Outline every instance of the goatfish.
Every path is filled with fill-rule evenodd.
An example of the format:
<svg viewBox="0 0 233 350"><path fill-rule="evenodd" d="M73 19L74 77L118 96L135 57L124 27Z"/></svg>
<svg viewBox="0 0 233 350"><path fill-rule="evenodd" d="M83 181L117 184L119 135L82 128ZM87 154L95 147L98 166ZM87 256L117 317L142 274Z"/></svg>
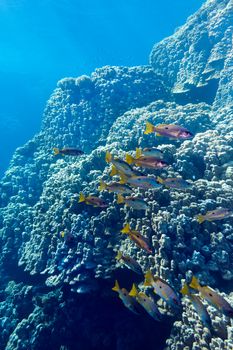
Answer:
<svg viewBox="0 0 233 350"><path fill-rule="evenodd" d="M129 295L135 298L136 300L145 310L153 319L157 321L161 321L162 316L156 304L152 298L147 296L146 294L142 292L138 292L138 291L135 284L133 284L131 291L130 290Z"/></svg>
<svg viewBox="0 0 233 350"><path fill-rule="evenodd" d="M92 196L84 196L83 192L82 194L81 192L80 195L78 203L85 202L85 204L94 206L95 207L104 208L108 207L108 205L105 201L98 197Z"/></svg>
<svg viewBox="0 0 233 350"><path fill-rule="evenodd" d="M231 305L219 294L211 288L208 286L201 286L198 280L194 275L189 286L194 289L199 291L202 298L206 300L206 301L224 314L229 317L233 317L233 309Z"/></svg>
<svg viewBox="0 0 233 350"><path fill-rule="evenodd" d="M148 253L151 254L152 252L152 250L149 244L149 240L138 232L139 231L133 230L131 229L129 223L127 223L121 231L121 233L128 234L130 239L140 248L144 250Z"/></svg>
<svg viewBox="0 0 233 350"><path fill-rule="evenodd" d="M125 184L123 183L127 183L131 186L140 188L145 189L153 189L160 188L161 186L161 184L157 181L156 177L142 176L136 176L128 177L122 174L123 175L120 175L121 180L120 183Z"/></svg>
<svg viewBox="0 0 233 350"><path fill-rule="evenodd" d="M122 193L130 194L132 193L132 189L127 185L121 183L115 182L111 182L113 183L108 184L102 181L101 181L98 189L99 191L108 190L109 192Z"/></svg>
<svg viewBox="0 0 233 350"><path fill-rule="evenodd" d="M187 129L179 125L171 124L160 124L156 126L148 122L146 122L146 128L144 134L156 133L156 136L163 136L168 137L174 139L189 139L193 138L194 135Z"/></svg>
<svg viewBox="0 0 233 350"><path fill-rule="evenodd" d="M54 154L55 155L59 155L59 154L63 156L67 155L72 156L79 156L84 154L84 152L83 151L76 148L65 148L61 149L57 148L53 148Z"/></svg>
<svg viewBox="0 0 233 350"><path fill-rule="evenodd" d="M125 306L126 307L132 312L136 314L138 314L138 312L136 308L136 303L135 299L131 296L130 296L128 291L124 288L120 288L118 281L116 279L115 284L115 285L112 289L112 290L117 292L119 296L119 297L122 301Z"/></svg>
<svg viewBox="0 0 233 350"><path fill-rule="evenodd" d="M140 156L139 158L135 158L128 154L126 154L126 161L129 165L134 164L139 167L141 167L151 169L161 169L166 167L169 165L164 161L151 156Z"/></svg>
<svg viewBox="0 0 233 350"><path fill-rule="evenodd" d="M143 200L139 198L130 196L128 197L124 197L120 194L118 194L117 199L117 203L120 204L124 204L129 207L131 207L136 210L147 210L149 207L147 203Z"/></svg>
<svg viewBox="0 0 233 350"><path fill-rule="evenodd" d="M181 178L170 178L162 179L162 178L158 176L157 179L157 181L161 184L162 184L166 187L176 189L187 189L191 187L191 184L189 183L185 180Z"/></svg>
<svg viewBox="0 0 233 350"><path fill-rule="evenodd" d="M136 154L135 158L137 159L141 157L141 156L150 157L154 157L158 159L163 159L163 151L160 150L156 148L151 147L153 148L143 148L145 149L136 148Z"/></svg>
<svg viewBox="0 0 233 350"><path fill-rule="evenodd" d="M191 301L193 306L200 318L202 322L207 328L211 328L211 322L210 317L205 306L204 305L201 301L200 297L197 295L191 293L187 284L185 284L181 290L180 292L181 292L183 296L187 296L190 300Z"/></svg>
<svg viewBox="0 0 233 350"><path fill-rule="evenodd" d="M233 212L226 208L219 208L211 211L209 211L204 215L200 215L202 214L197 215L196 218L199 223L200 224L204 222L205 221L210 221L221 220L229 217L233 215Z"/></svg>
<svg viewBox="0 0 233 350"><path fill-rule="evenodd" d="M122 255L124 254L120 251L118 251L116 258L117 261L121 262L130 269L136 273L140 275L142 274L142 270L140 265L139 265L137 261L128 255Z"/></svg>
<svg viewBox="0 0 233 350"><path fill-rule="evenodd" d="M132 167L126 162L125 161L118 158L113 158L113 156L107 150L105 159L107 163L111 163L110 162L113 164L110 176L118 175L120 173L126 174L127 176L131 176L135 175L135 173Z"/></svg>
<svg viewBox="0 0 233 350"><path fill-rule="evenodd" d="M144 284L146 286L151 286L154 288L154 292L160 296L167 304L174 308L180 307L181 305L179 298L175 292L169 284L164 280L157 276L153 276L150 270L148 270L145 275L145 279Z"/></svg>

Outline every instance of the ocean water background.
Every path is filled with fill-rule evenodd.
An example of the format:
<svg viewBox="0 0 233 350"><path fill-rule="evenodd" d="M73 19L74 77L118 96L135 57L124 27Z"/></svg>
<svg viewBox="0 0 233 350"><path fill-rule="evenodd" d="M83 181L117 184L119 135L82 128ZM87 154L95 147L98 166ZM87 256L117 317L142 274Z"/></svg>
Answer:
<svg viewBox="0 0 233 350"><path fill-rule="evenodd" d="M102 0L62 0L58 1L50 0L33 1L29 0L0 0L0 90L1 94L0 103L0 137L1 141L0 156L0 176L2 176L8 165L15 148L22 145L40 129L41 118L46 101L56 86L57 81L63 77L90 74L95 68L107 65L124 65L129 66L147 64L149 54L154 43L173 33L176 28L184 23L187 17L195 12L204 1L200 0L165 0L161 1L143 0L120 0L116 1Z"/></svg>

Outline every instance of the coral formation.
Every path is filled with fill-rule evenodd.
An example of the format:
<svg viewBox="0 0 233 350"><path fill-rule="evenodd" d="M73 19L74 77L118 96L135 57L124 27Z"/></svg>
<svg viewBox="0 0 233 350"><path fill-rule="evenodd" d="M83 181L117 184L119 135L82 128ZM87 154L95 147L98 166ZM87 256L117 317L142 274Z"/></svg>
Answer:
<svg viewBox="0 0 233 350"><path fill-rule="evenodd" d="M136 349L136 339L132 343L122 335L133 327L130 320L124 331L115 317L111 316L112 328L108 338L96 324L107 325L100 314L91 319L95 310L96 292L102 302L112 303L111 284L115 275L125 272L116 263L115 256L118 249L135 258L145 272L148 268L171 283L179 291L183 278L189 280L195 273L203 283L219 288L232 304L233 266L233 219L229 218L224 221L206 222L200 225L195 218L198 213L203 214L218 207L233 209L233 166L230 162L233 156L233 116L232 25L233 4L230 0L210 0L171 37L155 45L150 56L151 66L139 67L105 67L97 70L90 77L66 78L60 81L48 102L44 114L41 132L24 146L16 150L10 166L0 184L1 275L2 279L0 315L0 347L9 350L40 349L42 342L47 342L48 348L59 349L63 346L73 349L69 341L75 321L85 320L86 327L80 326L84 336L79 335L80 349L97 349L98 343L108 350L115 331L118 343L115 349ZM184 191L163 187L153 190L134 189L134 193L145 199L150 208L144 212L117 205L116 196L106 191L98 192L100 180L109 181L110 165L104 160L107 151L123 159L126 153L134 154L136 147L159 147L169 165L165 170L141 170L145 174L156 174L163 178L181 176L193 185ZM188 300L184 299L182 316L173 324L170 337L171 322L166 320L167 350L232 349L232 328L230 319L208 306L213 326L212 333L202 325ZM174 123L185 126L195 135L193 139L184 141L171 140L144 134L146 120L154 124L165 123ZM146 254L119 232L126 222L150 240L153 248L153 254ZM78 202L80 191L87 195L97 195L108 203L108 208L94 208ZM52 147L77 147L86 153L77 158L53 156ZM94 341L85 346L87 331L92 331ZM74 308L74 299L78 306L78 316L69 307ZM143 335L137 335L138 345L143 339ZM64 316L68 325L61 324ZM68 321L72 315L74 321Z"/></svg>

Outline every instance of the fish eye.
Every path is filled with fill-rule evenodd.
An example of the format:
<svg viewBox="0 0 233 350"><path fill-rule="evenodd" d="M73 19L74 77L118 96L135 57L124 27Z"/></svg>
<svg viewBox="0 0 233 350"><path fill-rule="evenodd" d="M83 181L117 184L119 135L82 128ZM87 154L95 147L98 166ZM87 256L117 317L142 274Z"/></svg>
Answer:
<svg viewBox="0 0 233 350"><path fill-rule="evenodd" d="M133 199L132 197L132 201L135 201L134 197Z"/></svg>
<svg viewBox="0 0 233 350"><path fill-rule="evenodd" d="M165 127L166 131L168 128L169 127Z"/></svg>
<svg viewBox="0 0 233 350"><path fill-rule="evenodd" d="M212 293L209 293L209 296L212 297L213 297Z"/></svg>
<svg viewBox="0 0 233 350"><path fill-rule="evenodd" d="M145 297L143 300L144 301L146 301Z"/></svg>

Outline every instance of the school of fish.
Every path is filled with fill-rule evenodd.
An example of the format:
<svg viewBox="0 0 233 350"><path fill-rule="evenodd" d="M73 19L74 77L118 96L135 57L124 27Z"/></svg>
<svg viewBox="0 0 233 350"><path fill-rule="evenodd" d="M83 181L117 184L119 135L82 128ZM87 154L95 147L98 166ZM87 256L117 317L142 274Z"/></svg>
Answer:
<svg viewBox="0 0 233 350"><path fill-rule="evenodd" d="M185 283L179 293L166 281L158 276L154 275L150 269L144 273L144 281L137 286L134 282L129 292L126 288L121 288L117 280L112 290L117 292L125 307L135 314L140 314L140 305L155 321L162 321L164 316L159 309L157 303L151 295L147 295L148 288L152 289L154 294L163 300L173 313L180 312L182 307L181 296L186 297L189 299L204 326L211 330L211 320L203 300L214 307L223 314L229 317L233 318L233 308L227 300L209 286L202 286L194 275L189 284ZM126 153L125 160L115 157L110 152L106 152L105 161L111 165L110 177L118 176L118 180L108 183L101 181L98 188L99 191L108 191L116 194L117 203L125 205L135 210L145 210L149 209L149 205L143 198L134 195L134 189L139 188L143 190L157 190L163 186L169 189L178 190L186 190L194 185L180 177L174 178L163 178L159 176L150 175L146 175L137 169L133 168L133 165L143 169L161 170L169 166L165 159L162 151L156 148L136 148L135 156ZM176 124L161 124L155 126L147 121L144 134L155 133L156 137L166 137L173 140L186 140L195 137L192 133L184 127ZM129 238L140 249L148 254L154 254L149 238L130 227L129 223L126 222L122 228L121 233ZM216 208L215 210L209 211L204 214L200 213L195 218L199 224L209 221L222 220L233 215L233 212L227 208ZM139 263L132 257L119 250L116 256L117 263L123 265L138 275L143 276L143 271ZM97 196L83 195L85 194L79 193L79 203L80 203L103 209L108 207L108 203ZM64 149L53 148L54 155L69 156L82 156L84 151L74 148L62 148ZM64 232L61 232L60 237L65 238Z"/></svg>

